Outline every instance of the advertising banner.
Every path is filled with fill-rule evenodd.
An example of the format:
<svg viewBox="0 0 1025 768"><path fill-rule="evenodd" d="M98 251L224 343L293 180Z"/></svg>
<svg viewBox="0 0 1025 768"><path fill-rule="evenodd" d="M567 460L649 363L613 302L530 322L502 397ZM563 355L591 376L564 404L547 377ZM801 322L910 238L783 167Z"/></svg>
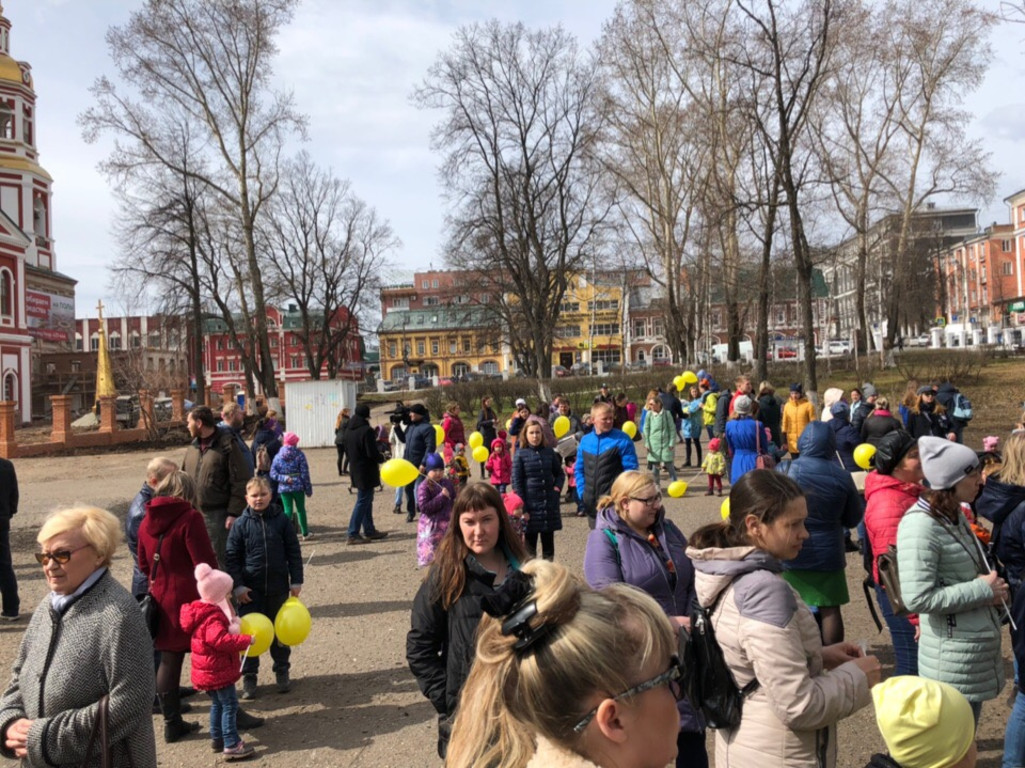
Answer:
<svg viewBox="0 0 1025 768"><path fill-rule="evenodd" d="M29 335L49 342L72 343L74 334L74 317L75 307L73 298L34 291L26 290L26 312Z"/></svg>

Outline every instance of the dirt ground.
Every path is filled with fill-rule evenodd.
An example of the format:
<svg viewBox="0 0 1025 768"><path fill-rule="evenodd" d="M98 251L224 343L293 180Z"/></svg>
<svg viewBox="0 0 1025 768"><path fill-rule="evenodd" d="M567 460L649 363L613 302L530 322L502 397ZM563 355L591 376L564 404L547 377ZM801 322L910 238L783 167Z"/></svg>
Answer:
<svg viewBox="0 0 1025 768"><path fill-rule="evenodd" d="M374 510L376 526L392 534L384 541L357 547L345 546L346 526L355 499L346 481L336 475L334 449L307 450L315 487L309 510L313 538L303 543L304 558L308 561L302 597L315 621L310 638L292 652L293 691L283 695L275 693L269 667L261 673L259 697L245 708L268 718L265 726L244 736L256 745L259 763L270 766L350 766L364 768L436 766L434 714L406 667L403 650L411 600L424 574L415 567L415 526L392 514L393 490L376 495ZM48 510L76 502L94 503L122 515L140 486L152 451L15 461L21 489L20 513L13 519L12 539L24 613L31 612L47 592L33 557L35 533ZM885 674L893 671L888 633L877 633L867 610L860 585L862 570L855 554L847 562L852 602L845 610L848 640L862 640L883 659ZM160 766L202 766L223 762L208 746L208 702L197 695L190 718L203 724L198 735L168 746L157 735ZM840 728L840 767L860 768L882 744L869 707L844 721ZM1009 682L1000 697L984 706L980 734L980 766L999 766L1010 687ZM718 517L719 501L689 492L683 499L666 499L668 514L687 533ZM588 530L585 520L574 517L566 504L563 530L556 537L556 559L580 573ZM25 624L0 625L0 669L9 670ZM126 548L115 562L114 573L125 585L130 582L131 559ZM1010 681L1010 640L1003 649ZM169 454L180 460L185 448ZM701 476L693 485L700 495Z"/></svg>

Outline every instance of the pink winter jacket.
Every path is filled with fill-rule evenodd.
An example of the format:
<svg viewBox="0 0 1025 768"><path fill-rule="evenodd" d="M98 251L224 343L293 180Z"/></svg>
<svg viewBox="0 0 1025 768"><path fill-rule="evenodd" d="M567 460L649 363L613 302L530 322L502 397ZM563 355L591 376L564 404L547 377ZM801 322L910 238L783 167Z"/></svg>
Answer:
<svg viewBox="0 0 1025 768"><path fill-rule="evenodd" d="M512 482L512 461L511 456L507 449L503 449L501 454L495 453L494 448L496 443L504 444L504 441L497 439L492 444L491 453L485 465L486 469L490 472L491 483L494 485L509 484Z"/></svg>
<svg viewBox="0 0 1025 768"><path fill-rule="evenodd" d="M890 545L896 545L898 526L905 513L917 500L923 489L922 485L915 483L907 483L891 476L872 471L865 478L865 494L866 506L864 520L872 550L873 560L873 577L878 581L878 573L875 562L879 555L885 553Z"/></svg>

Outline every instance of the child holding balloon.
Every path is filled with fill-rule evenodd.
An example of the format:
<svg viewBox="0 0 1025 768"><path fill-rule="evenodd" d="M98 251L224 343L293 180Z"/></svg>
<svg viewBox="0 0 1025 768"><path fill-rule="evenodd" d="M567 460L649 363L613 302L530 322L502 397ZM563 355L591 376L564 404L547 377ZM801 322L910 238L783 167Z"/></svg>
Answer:
<svg viewBox="0 0 1025 768"><path fill-rule="evenodd" d="M426 478L417 489L417 508L420 512L418 524L417 543L417 557L419 568L429 565L434 561L435 552L449 526L452 507L456 494L456 490L451 481L445 477L445 464L441 456L436 453L427 454L425 461L427 471Z"/></svg>
<svg viewBox="0 0 1025 768"><path fill-rule="evenodd" d="M300 547L294 527L278 506L271 504L270 485L266 478L255 477L246 484L247 507L229 531L225 560L226 570L232 577L240 614L261 613L273 620L289 596L299 597L303 581L303 565ZM290 691L290 648L275 639L270 648L278 693ZM247 657L243 665L243 699L255 699L259 666L259 657Z"/></svg>
<svg viewBox="0 0 1025 768"><path fill-rule="evenodd" d="M228 599L232 592L233 581L229 574L212 568L209 564L201 563L194 570L200 599L183 605L179 612L182 629L191 634L191 680L196 689L208 692L211 698L210 719L210 731L213 750L222 752L226 760L244 759L254 754L254 749L240 738L237 727L238 704L235 685L241 674L238 665L238 654L249 649L255 641L255 635L240 634L240 622Z"/></svg>

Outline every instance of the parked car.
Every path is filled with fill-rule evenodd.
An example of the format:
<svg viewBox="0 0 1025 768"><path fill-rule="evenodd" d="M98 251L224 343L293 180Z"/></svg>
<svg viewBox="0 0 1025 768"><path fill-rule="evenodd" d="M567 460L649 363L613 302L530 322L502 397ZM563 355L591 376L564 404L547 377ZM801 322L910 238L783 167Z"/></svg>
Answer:
<svg viewBox="0 0 1025 768"><path fill-rule="evenodd" d="M132 395L130 396L118 396L116 402L116 419L118 423L127 428L134 427L138 422L140 415L140 405L138 396Z"/></svg>
<svg viewBox="0 0 1025 768"><path fill-rule="evenodd" d="M911 347L927 347L931 346L931 339L930 334L924 333L917 336L912 337L907 340L907 345Z"/></svg>
<svg viewBox="0 0 1025 768"><path fill-rule="evenodd" d="M552 368L552 376L558 378L564 378L572 375L569 369L561 365L554 365Z"/></svg>
<svg viewBox="0 0 1025 768"><path fill-rule="evenodd" d="M173 405L170 397L159 397L154 399L154 416L157 421L167 421L171 419L173 412Z"/></svg>
<svg viewBox="0 0 1025 768"><path fill-rule="evenodd" d="M588 376L593 374L589 363L576 363L570 367L571 374L578 376Z"/></svg>

